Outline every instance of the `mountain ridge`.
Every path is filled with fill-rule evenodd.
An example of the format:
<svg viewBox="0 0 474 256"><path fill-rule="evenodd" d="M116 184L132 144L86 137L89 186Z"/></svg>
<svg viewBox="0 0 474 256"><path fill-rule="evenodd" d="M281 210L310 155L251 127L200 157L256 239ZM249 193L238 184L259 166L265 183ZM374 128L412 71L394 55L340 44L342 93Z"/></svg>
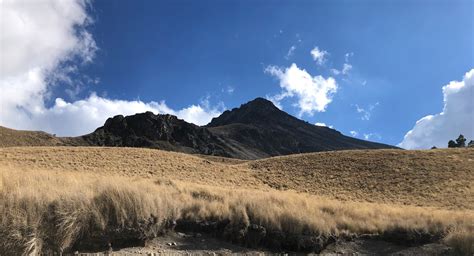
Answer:
<svg viewBox="0 0 474 256"><path fill-rule="evenodd" d="M361 140L346 136L331 128L316 126L292 116L274 106L272 102L262 98L257 98L233 109L224 111L219 117L213 118L210 123L204 126L195 125L168 114L160 114L156 115L151 112L140 113L126 117L119 115L108 119L103 126L98 128L93 132L81 137L91 145L104 146L148 147L188 153L195 153L245 159L257 159L273 156L313 152L349 149L366 149L397 148L389 145Z"/></svg>
<svg viewBox="0 0 474 256"><path fill-rule="evenodd" d="M257 98L232 109L224 111L221 115L212 119L207 125L199 126L185 121L173 115L148 112L134 114L129 116L117 115L106 120L103 126L88 134L76 137L58 137L44 132L20 131L0 127L0 147L23 146L93 146L136 147L153 148L186 153L219 156L240 159L259 159L275 156L326 151L356 149L373 149L398 148L393 146L374 142L366 141L347 136L332 128L317 126L297 118L279 109L270 101L263 98Z"/></svg>

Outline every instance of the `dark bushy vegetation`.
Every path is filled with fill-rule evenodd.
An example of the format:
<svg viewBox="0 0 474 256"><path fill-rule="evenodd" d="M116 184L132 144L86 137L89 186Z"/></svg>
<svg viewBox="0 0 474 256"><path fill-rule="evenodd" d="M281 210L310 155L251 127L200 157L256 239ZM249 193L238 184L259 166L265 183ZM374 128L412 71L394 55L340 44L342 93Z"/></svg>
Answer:
<svg viewBox="0 0 474 256"><path fill-rule="evenodd" d="M468 147L474 147L474 140L472 140L468 143Z"/></svg>
<svg viewBox="0 0 474 256"><path fill-rule="evenodd" d="M466 147L466 139L461 133L456 140L457 141L450 140L448 143L448 148L461 148ZM472 139L468 144L469 147L473 147L474 145L474 143Z"/></svg>

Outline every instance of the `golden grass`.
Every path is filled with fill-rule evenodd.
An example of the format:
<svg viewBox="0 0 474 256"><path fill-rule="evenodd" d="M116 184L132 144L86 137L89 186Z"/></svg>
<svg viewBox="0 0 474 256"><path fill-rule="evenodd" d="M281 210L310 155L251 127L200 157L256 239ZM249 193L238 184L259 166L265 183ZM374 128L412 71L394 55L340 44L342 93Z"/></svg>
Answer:
<svg viewBox="0 0 474 256"><path fill-rule="evenodd" d="M463 253L474 253L470 244L474 238L474 211L464 210L457 211L407 206L367 203L343 202L305 194L272 190L262 191L251 189L230 189L219 187L152 179L130 178L115 176L62 171L18 171L2 167L0 174L0 251L10 254L34 255L39 253L66 252L76 245L78 241L87 239L91 234L110 231L116 229L124 230L142 227L140 223L145 223L152 215L157 221L142 233L152 237L163 231L169 221L184 219L197 221L206 220L229 221L232 232L241 232L245 237L246 231L251 224L259 224L268 230L281 231L287 235L303 235L324 240L330 238L345 237L364 234L381 234L393 232L405 232L409 234L426 234L433 236L446 237L446 242Z"/></svg>
<svg viewBox="0 0 474 256"><path fill-rule="evenodd" d="M315 153L284 156L252 161L245 161L215 157L193 155L149 149L131 148L67 147L19 147L17 148L0 148L0 165L20 170L50 170L61 171L66 170L119 175L131 177L171 179L199 184L243 188L292 190L344 201L387 203L455 209L474 209L474 149L445 149L418 151L392 150L359 150Z"/></svg>
<svg viewBox="0 0 474 256"><path fill-rule="evenodd" d="M306 237L292 242L295 249L304 248L305 239L321 241L321 246L331 238L350 237L366 234L385 236L398 233L408 237L426 236L440 239L457 250L458 254L473 254L474 235L474 149L452 149L421 151L384 150L327 152L286 156L253 161L246 161L136 148L60 147L0 147L0 252L11 254L30 254L66 251L79 246L80 242L103 236L116 237L120 234L129 232L141 239L155 236L166 230L171 220L199 221L204 220L228 222L227 238L244 243L252 224L261 225L269 231L281 231L285 237ZM94 238L87 234L98 234Z"/></svg>
<svg viewBox="0 0 474 256"><path fill-rule="evenodd" d="M58 138L51 135L47 133L39 131L28 131L16 130L7 128L0 126L0 147L25 146L51 146L62 145L62 141Z"/></svg>
<svg viewBox="0 0 474 256"><path fill-rule="evenodd" d="M292 189L317 195L322 195L342 200L390 203L423 206L431 206L454 209L474 209L474 149L463 149L413 150L360 150L325 152L293 155L269 158L246 163L249 168L254 170L255 176L268 185L275 188Z"/></svg>
<svg viewBox="0 0 474 256"><path fill-rule="evenodd" d="M202 158L195 155L151 149L133 148L80 147L12 147L10 148L0 148L0 165L14 169L25 170L42 170L65 171L63 170L119 175L128 177L159 178L178 180L207 185L217 185L237 187L246 187L263 188L268 187L255 177L250 169L229 164L234 159L220 161L218 157Z"/></svg>
<svg viewBox="0 0 474 256"><path fill-rule="evenodd" d="M41 131L33 131L15 130L0 126L0 147L9 147L32 146L86 146L89 144L80 137L57 137L54 135Z"/></svg>

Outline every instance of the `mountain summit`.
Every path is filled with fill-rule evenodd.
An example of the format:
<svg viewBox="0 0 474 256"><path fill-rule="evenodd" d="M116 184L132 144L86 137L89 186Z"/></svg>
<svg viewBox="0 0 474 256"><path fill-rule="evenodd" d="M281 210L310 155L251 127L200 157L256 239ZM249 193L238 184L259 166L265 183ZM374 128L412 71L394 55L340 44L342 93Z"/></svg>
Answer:
<svg viewBox="0 0 474 256"><path fill-rule="evenodd" d="M186 122L171 115L158 115L148 112L125 117L120 115L108 119L104 125L92 133L81 137L91 145L109 146L147 147L176 151L248 159L256 159L272 156L311 152L350 149L364 149L393 148L393 146L361 140L346 136L331 128L317 126L296 118L279 109L271 102L262 98L257 98L251 101L231 110L227 110L218 117L214 118L208 125L200 127Z"/></svg>
<svg viewBox="0 0 474 256"><path fill-rule="evenodd" d="M273 120L280 118L284 115L290 116L284 112L280 110L270 101L266 99L262 98L257 98L242 105L238 108L233 109L224 111L219 117L213 118L207 127L214 127L236 123L248 124L259 123L264 123L268 121Z"/></svg>

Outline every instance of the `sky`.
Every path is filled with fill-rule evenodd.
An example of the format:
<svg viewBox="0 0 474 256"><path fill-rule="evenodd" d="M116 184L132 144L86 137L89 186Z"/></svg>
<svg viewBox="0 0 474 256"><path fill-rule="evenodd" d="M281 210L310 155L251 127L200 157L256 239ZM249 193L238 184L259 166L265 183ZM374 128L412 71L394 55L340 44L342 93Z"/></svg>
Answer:
<svg viewBox="0 0 474 256"><path fill-rule="evenodd" d="M89 133L104 123L107 118L119 114L129 115L140 112L170 113L198 125L204 125L227 109L231 109L257 97L267 98L284 111L316 125L329 126L349 136L414 149L446 147L448 141L463 133L468 141L474 137L474 3L470 0L358 1L329 0L325 1L230 1L210 1L94 0L0 0L0 125L16 129L41 130L62 136L75 136Z"/></svg>

